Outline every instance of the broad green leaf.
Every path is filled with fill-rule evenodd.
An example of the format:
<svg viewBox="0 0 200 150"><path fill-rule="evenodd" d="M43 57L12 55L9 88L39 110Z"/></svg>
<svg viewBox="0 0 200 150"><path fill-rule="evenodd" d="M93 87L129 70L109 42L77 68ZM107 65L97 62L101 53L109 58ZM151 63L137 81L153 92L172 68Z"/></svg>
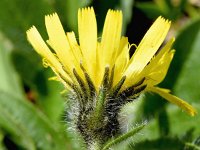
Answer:
<svg viewBox="0 0 200 150"><path fill-rule="evenodd" d="M33 139L36 149L49 150L61 150L68 149L70 150L65 134L65 130L61 131L58 131L60 130L54 127L54 126L42 113L26 100L21 100L20 98L12 96L4 92L0 92L0 119L7 119L2 121L5 121L0 123L4 125L12 123L12 125L15 129L17 128L21 133L21 135L26 135L23 140L29 139Z"/></svg>
<svg viewBox="0 0 200 150"><path fill-rule="evenodd" d="M23 126L16 122L14 118L3 109L1 109L0 113L0 125L8 135L8 133L12 136L9 138L13 138L13 141L16 142L16 145L20 145L25 148L28 149L32 150L36 150L36 146L31 136L29 136L26 130ZM1 105L0 108L2 107Z"/></svg>
<svg viewBox="0 0 200 150"><path fill-rule="evenodd" d="M199 106L200 99L200 95L199 91L200 83L199 79L200 69L200 64L199 60L200 52L200 19L196 19L191 25L184 29L180 35L179 36L179 43L176 44L177 48L180 48L180 52L182 49L182 56L180 61L184 61L184 65L180 68L182 68L175 84L174 89L176 95L186 100L197 109L198 113L196 117L191 117L186 115L176 108L172 107L172 112L168 109L170 116L170 121L173 126L172 131L175 133L182 133L182 128L180 128L180 124L186 129L193 127L195 127L195 132L196 136L199 135L200 131L199 125L200 123L200 119L199 115L200 111L200 104ZM188 51L188 55L184 57L183 57L185 52L186 54ZM173 117L175 116L180 116L178 117Z"/></svg>
<svg viewBox="0 0 200 150"><path fill-rule="evenodd" d="M21 0L1 0L0 3L0 29L6 36L6 37L10 39L14 46L14 49L26 50L30 50L30 47L26 39L26 33L25 35L26 30L30 28L33 25L37 26L40 32L45 33L44 19L44 15L53 12L53 9L49 2L51 1L41 0L33 0L35 1L29 0L25 0L27 1Z"/></svg>
<svg viewBox="0 0 200 150"><path fill-rule="evenodd" d="M199 127L200 121L198 113L197 116L193 117L190 116L179 110L174 106L169 106L167 109L168 114L169 118L169 121L171 125L171 133L173 133L175 135L182 135L188 130L192 128L194 128L194 132L193 133L194 137L196 137L200 135L200 129ZM199 105L194 105L198 112L200 112L200 108Z"/></svg>
<svg viewBox="0 0 200 150"><path fill-rule="evenodd" d="M14 65L15 69L18 73L22 79L23 83L31 88L36 88L35 85L35 81L34 81L39 71L40 73L43 68L41 59L38 54L35 51L13 50L11 54L11 58ZM28 44L28 41L27 42Z"/></svg>
<svg viewBox="0 0 200 150"><path fill-rule="evenodd" d="M198 30L196 32L196 37L192 39L190 35L186 34L181 37L183 40L179 41L182 42L179 44L182 48L182 49L186 48L186 51L191 51L189 55L188 53L187 60L186 58L184 65L183 63L183 68L181 71L175 86L174 89L176 94L189 101L198 103L200 98L200 95L198 89L200 89L200 82L199 78L200 72L200 63L199 59L200 53L200 19L195 23L196 27L192 26L189 27L184 30L187 30L187 33L193 32L194 28L198 28ZM192 41L190 48L187 48L186 45L189 42L187 41Z"/></svg>
<svg viewBox="0 0 200 150"><path fill-rule="evenodd" d="M178 35L174 44L174 49L176 50L175 55L170 66L170 68L167 75L165 79L162 83L163 87L166 87L172 89L173 87L180 75L182 70L184 70L185 65L189 57L193 51L193 46L195 43L195 41L200 41L197 38L200 28L200 18L196 18L198 19L192 20L181 30L180 30Z"/></svg>
<svg viewBox="0 0 200 150"><path fill-rule="evenodd" d="M165 79L160 85L160 87L164 87L167 88L172 89L177 86L178 86L178 82L179 74L181 77L181 72L184 70L185 64L192 53L193 51L193 45L195 44L195 40L199 41L197 38L200 26L200 19L196 19L189 24L183 29L182 29L177 37L175 42L174 47L176 51L174 58L172 62L166 78ZM152 114L156 114L160 115L160 111L161 112L165 109L165 105L166 101L162 98L156 95L148 95L145 99L144 107L143 108L144 112L148 117L152 115ZM160 129L164 129L165 130L171 126L173 127L170 121L170 124L168 124L167 118L170 118L166 116L166 121L161 124L160 125ZM178 94L176 95L184 99L184 91L186 95L185 87L181 85L182 89L182 94ZM196 72L192 73L188 71L188 74L193 75L193 80L198 77L194 77L196 74ZM176 105L175 107L178 111L182 111ZM187 101L191 101L189 97L185 97ZM186 78L187 82L191 82L187 76ZM198 90L193 90L197 92L198 94ZM188 115L184 113L185 117L186 116ZM195 83L196 81L198 85L198 83L196 80ZM164 128L162 127L167 126ZM174 117L176 117L175 114ZM198 58L198 53L197 56Z"/></svg>
<svg viewBox="0 0 200 150"><path fill-rule="evenodd" d="M119 6L123 13L123 22L122 31L122 35L125 35L127 24L129 24L130 20L131 22L132 14L132 8L135 1L133 0L127 0L123 1L125 0L120 0L120 6Z"/></svg>
<svg viewBox="0 0 200 150"><path fill-rule="evenodd" d="M41 109L46 113L49 118L58 123L59 123L60 118L62 113L64 109L64 101L60 93L64 88L62 87L60 83L53 81L48 81L49 76L50 77L55 76L50 69L47 69L42 66L42 61L36 53L35 51L28 51L16 50L12 52L12 58L14 65L15 63L15 68L21 77L23 82L30 90L34 95L34 99Z"/></svg>
<svg viewBox="0 0 200 150"><path fill-rule="evenodd" d="M130 145L128 150L133 150L131 149L140 150L183 150L184 146L184 142L183 144L179 139L175 137L176 138L165 137L167 138L161 138L154 140L146 140L146 141L135 144L135 143Z"/></svg>
<svg viewBox="0 0 200 150"><path fill-rule="evenodd" d="M13 95L23 96L22 95L22 90L20 81L18 75L14 69L13 64L12 65L10 55L11 51L11 48L10 50L9 46L4 46L6 42L9 45L11 44L1 35L0 40L0 84L0 91L8 92L9 93Z"/></svg>
<svg viewBox="0 0 200 150"><path fill-rule="evenodd" d="M153 19L161 15L164 16L164 13L162 11L155 3L151 2L140 2L135 6L137 7L143 11L149 18Z"/></svg>
<svg viewBox="0 0 200 150"><path fill-rule="evenodd" d="M11 43L2 35L0 39L1 43L0 44L0 80L1 84L0 87L0 92L5 92L10 94L8 95L14 95L12 96L20 97L20 99L24 98L23 92L22 90L21 83L19 79L19 77L15 70L11 61L10 52L11 54ZM35 148L33 147L35 147L31 138L27 136L26 132L22 132L24 133L22 136L21 131L24 129L22 128L17 128L20 126L13 126L13 120L8 121L7 115L9 114L2 109L1 108L0 119L0 127L6 128L6 129L10 131L10 133L14 134L16 138L19 141L27 148L31 149L29 150L34 150ZM0 98L0 102L2 101L1 96ZM0 108L2 107L1 102L0 104Z"/></svg>
<svg viewBox="0 0 200 150"><path fill-rule="evenodd" d="M184 150L196 150L195 147L198 147L198 138L195 139L193 135L194 129L193 127L192 129L186 130L182 130L182 134L184 134L183 136L171 134L170 136L166 136L154 139L154 138L149 137L144 140L138 142L138 140L136 143L133 141L130 143L127 149L127 150L131 149L142 150L147 150L145 149L152 150ZM195 140L192 140L193 139Z"/></svg>
<svg viewBox="0 0 200 150"><path fill-rule="evenodd" d="M182 13L185 9L187 2L187 0L172 1L170 0L155 0L152 2L140 2L135 5L140 9L150 18L154 19L159 16L162 15L162 16L171 20L176 20L182 15L183 15Z"/></svg>
<svg viewBox="0 0 200 150"><path fill-rule="evenodd" d="M58 124L60 124L60 121L61 117L64 117L64 113L63 115L64 110L65 100L61 93L64 89L64 86L59 82L51 80L47 80L51 77L55 76L55 75L50 69L42 72L39 72L35 80L34 80L36 85L39 87L37 87L38 91L38 100L40 107L42 107L43 110L51 120ZM43 84L45 85L42 85Z"/></svg>
<svg viewBox="0 0 200 150"><path fill-rule="evenodd" d="M200 146L196 145L193 143L186 143L185 150L200 150Z"/></svg>

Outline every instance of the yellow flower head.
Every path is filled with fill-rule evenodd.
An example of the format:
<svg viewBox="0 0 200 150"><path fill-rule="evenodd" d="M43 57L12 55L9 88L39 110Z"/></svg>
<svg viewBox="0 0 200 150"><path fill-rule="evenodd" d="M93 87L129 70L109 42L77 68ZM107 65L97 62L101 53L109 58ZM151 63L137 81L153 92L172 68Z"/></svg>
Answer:
<svg viewBox="0 0 200 150"><path fill-rule="evenodd" d="M37 30L33 25L27 32L27 38L36 51L42 56L58 77L64 84L68 90L88 93L89 92L97 95L100 94L102 89L107 91L106 96L110 94L111 96L123 95L134 98L144 91L150 91L156 93L185 110L192 116L196 114L196 110L194 108L184 101L175 96L171 95L169 90L156 87L165 77L174 54L174 50L170 50L174 42L174 38L168 41L166 45L158 51L166 36L170 27L170 23L171 22L159 16L147 32L140 43L137 47L135 52L131 58L129 56L130 45L127 37L121 36L122 24L122 12L120 11L109 10L106 16L101 40L98 40L97 35L97 26L95 14L93 8L84 8L78 10L78 19L79 45L76 39L74 32L67 32L66 34L56 13L45 16L45 24L49 38L47 42L49 46L45 43ZM49 47L53 48L52 52Z"/></svg>

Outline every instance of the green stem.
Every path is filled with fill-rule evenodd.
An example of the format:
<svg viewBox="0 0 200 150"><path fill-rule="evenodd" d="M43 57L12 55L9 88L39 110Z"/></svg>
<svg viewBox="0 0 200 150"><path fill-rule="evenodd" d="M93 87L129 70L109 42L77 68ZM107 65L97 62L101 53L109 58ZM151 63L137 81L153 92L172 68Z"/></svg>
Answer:
<svg viewBox="0 0 200 150"><path fill-rule="evenodd" d="M194 148L196 150L200 150L200 147L196 145L195 145L192 143L185 143L185 145L191 148Z"/></svg>
<svg viewBox="0 0 200 150"><path fill-rule="evenodd" d="M144 129L142 128L146 125L144 124L141 125L135 128L129 132L122 135L111 141L104 146L102 150L106 150L112 146L123 141L124 141L130 137L135 135L137 133L142 129Z"/></svg>

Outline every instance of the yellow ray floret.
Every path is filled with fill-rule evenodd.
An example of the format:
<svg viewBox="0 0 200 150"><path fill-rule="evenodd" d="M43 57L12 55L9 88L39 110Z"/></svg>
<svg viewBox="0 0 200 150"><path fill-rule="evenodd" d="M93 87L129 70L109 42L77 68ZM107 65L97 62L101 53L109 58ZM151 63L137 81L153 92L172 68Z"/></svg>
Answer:
<svg viewBox="0 0 200 150"><path fill-rule="evenodd" d="M50 66L54 71L54 72L59 74L66 78L67 80L71 81L71 80L67 74L63 70L62 66L55 56L50 50L43 40L37 29L36 29L34 25L33 27L29 29L26 33L27 33L27 38L28 40L32 45L37 52L48 61L48 63Z"/></svg>
<svg viewBox="0 0 200 150"><path fill-rule="evenodd" d="M179 98L175 96L170 94L169 92L171 91L166 89L156 87L152 87L148 89L150 90L148 91L151 91L158 94L170 102L175 104L177 105L188 113L192 116L193 116L198 113L197 112L191 105L190 105L186 102Z"/></svg>
<svg viewBox="0 0 200 150"><path fill-rule="evenodd" d="M51 15L47 15L45 18L45 21L47 32L49 36L49 38L48 42L52 48L53 48L62 64L68 72L72 74L72 69L76 67L77 69L78 67L80 62L79 61L77 62L76 58L71 48L68 40L66 35L59 18L57 14L55 13ZM76 55L81 55L79 54L78 54Z"/></svg>
<svg viewBox="0 0 200 150"><path fill-rule="evenodd" d="M83 61L84 61L87 70L94 79L94 73L97 71L95 70L96 66L96 57L97 39L97 27L95 14L93 8L82 8L84 9L79 9L78 14L78 23L79 41L80 45L84 59Z"/></svg>
<svg viewBox="0 0 200 150"><path fill-rule="evenodd" d="M135 77L140 73L149 62L155 54L160 46L163 42L167 34L170 27L170 22L159 16L147 32L138 46L135 52L130 60L129 65L127 69L124 74L125 76L126 74L127 78L136 82L137 81Z"/></svg>
<svg viewBox="0 0 200 150"><path fill-rule="evenodd" d="M146 66L142 72L142 75L146 74L147 79L151 79L152 80L148 80L148 84L155 85L159 84L165 77L167 73L169 67L174 55L175 51L170 49L174 41L174 38L172 38L160 51L152 60L148 66Z"/></svg>
<svg viewBox="0 0 200 150"><path fill-rule="evenodd" d="M102 54L104 56L102 59L102 64L104 68L106 64L107 65L112 66L116 59L117 55L118 54L120 50L118 49L119 47L121 37L122 21L122 12L120 11L109 10L106 16L106 17L103 30L102 38L101 42Z"/></svg>

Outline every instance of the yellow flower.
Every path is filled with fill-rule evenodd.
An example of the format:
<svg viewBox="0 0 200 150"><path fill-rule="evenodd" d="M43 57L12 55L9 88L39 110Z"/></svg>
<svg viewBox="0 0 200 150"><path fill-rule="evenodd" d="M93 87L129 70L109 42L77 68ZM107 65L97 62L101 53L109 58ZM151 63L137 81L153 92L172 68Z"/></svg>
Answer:
<svg viewBox="0 0 200 150"><path fill-rule="evenodd" d="M49 46L44 42L40 34L34 26L27 31L27 38L36 51L42 56L58 77L65 85L68 90L73 90L78 86L86 86L85 89L93 89L98 94L101 88L102 88L103 82L108 82L110 91L115 91L114 94L126 93L132 91L128 96L136 97L142 92L150 91L158 94L167 100L177 105L193 116L196 114L196 110L190 105L176 96L171 95L169 90L156 87L165 77L175 51L171 49L172 45L174 42L174 38L168 41L164 47L158 51L166 36L170 27L170 23L171 22L159 16L145 35L131 58L129 56L129 51L131 46L128 41L128 38L121 36L122 22L122 12L120 11L109 10L106 17L101 40L98 39L97 34L97 26L95 14L93 8L84 8L78 10L78 21L79 43L77 41L74 32L67 32L66 34L56 13L45 16L45 24L49 38L47 42ZM53 50L53 51L48 47L50 46Z"/></svg>

